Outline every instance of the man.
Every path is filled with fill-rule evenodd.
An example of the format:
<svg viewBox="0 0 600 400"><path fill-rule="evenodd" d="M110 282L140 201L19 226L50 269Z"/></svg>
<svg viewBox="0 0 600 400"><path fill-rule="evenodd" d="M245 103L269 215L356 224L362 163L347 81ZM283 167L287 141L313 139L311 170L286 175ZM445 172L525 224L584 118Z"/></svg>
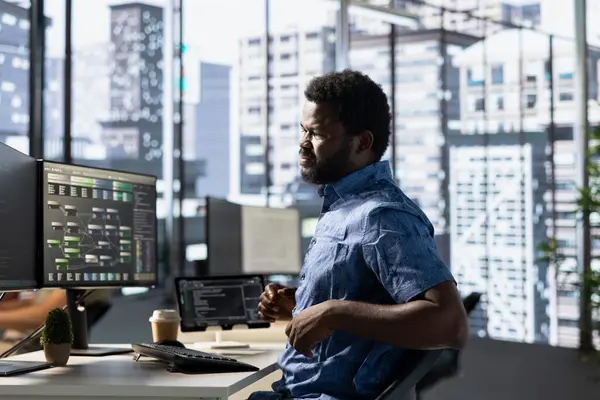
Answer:
<svg viewBox="0 0 600 400"><path fill-rule="evenodd" d="M380 160L388 146L391 118L386 96L379 85L359 72L348 70L314 78L305 90L306 102L302 113L300 151L301 174L304 179L320 186L319 193L324 201L314 237L308 248L300 275L302 280L297 290L270 285L263 294L259 306L259 316L269 321L291 319L286 330L289 342L279 361L284 377L273 385L273 392L257 392L250 396L250 400L303 398L330 399L372 399L396 379L396 371L406 349L426 349L460 347L468 336L467 318L451 273L441 260L436 249L432 225L424 214L394 183L388 162Z"/></svg>

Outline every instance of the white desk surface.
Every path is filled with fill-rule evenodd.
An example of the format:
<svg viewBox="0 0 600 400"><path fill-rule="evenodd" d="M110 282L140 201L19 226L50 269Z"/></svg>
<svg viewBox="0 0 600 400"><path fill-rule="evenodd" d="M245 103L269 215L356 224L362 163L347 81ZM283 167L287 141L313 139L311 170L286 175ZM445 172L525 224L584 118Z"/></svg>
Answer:
<svg viewBox="0 0 600 400"><path fill-rule="evenodd" d="M281 350L268 349L260 354L234 357L261 369L256 372L228 373L220 374L198 374L190 375L166 372L164 363L159 363L143 356L138 362L133 362L133 353L123 355L100 357L70 357L67 367L57 367L13 377L0 377L0 396L3 400L22 399L84 399L89 400L133 398L157 400L161 399L226 399L232 394L252 384L277 370L276 360ZM44 361L44 356L41 351L2 360Z"/></svg>

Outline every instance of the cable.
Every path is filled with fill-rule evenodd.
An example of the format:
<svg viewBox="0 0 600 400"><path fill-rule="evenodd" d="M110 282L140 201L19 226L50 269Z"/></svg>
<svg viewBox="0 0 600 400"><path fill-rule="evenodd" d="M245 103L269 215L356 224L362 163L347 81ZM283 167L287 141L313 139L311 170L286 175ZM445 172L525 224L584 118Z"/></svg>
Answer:
<svg viewBox="0 0 600 400"><path fill-rule="evenodd" d="M3 300L6 294L6 292L1 292L0 295L0 302Z"/></svg>
<svg viewBox="0 0 600 400"><path fill-rule="evenodd" d="M31 342L31 340L41 333L45 326L45 324L43 324L28 335L22 339L13 346L0 354L0 359L6 358L10 356L14 353L21 349ZM95 290L89 290L80 297L77 302L77 305L81 305L81 303ZM61 308L66 309L67 307L66 305ZM2 293L0 299L3 297L4 293Z"/></svg>

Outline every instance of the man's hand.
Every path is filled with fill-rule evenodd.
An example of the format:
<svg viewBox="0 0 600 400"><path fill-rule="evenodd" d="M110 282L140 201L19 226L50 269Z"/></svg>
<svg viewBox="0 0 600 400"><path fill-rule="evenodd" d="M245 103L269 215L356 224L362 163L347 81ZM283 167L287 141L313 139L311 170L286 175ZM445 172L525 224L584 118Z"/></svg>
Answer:
<svg viewBox="0 0 600 400"><path fill-rule="evenodd" d="M292 320L292 311L295 306L295 288L288 287L278 284L270 283L260 297L260 301L258 307L259 318L272 323L278 320Z"/></svg>
<svg viewBox="0 0 600 400"><path fill-rule="evenodd" d="M288 336L290 345L296 349L300 353L308 357L312 357L312 348L317 344L321 342L333 334L334 330L330 328L326 317L328 316L332 306L332 302L328 301L310 307L302 311L295 316L286 328L286 335Z"/></svg>

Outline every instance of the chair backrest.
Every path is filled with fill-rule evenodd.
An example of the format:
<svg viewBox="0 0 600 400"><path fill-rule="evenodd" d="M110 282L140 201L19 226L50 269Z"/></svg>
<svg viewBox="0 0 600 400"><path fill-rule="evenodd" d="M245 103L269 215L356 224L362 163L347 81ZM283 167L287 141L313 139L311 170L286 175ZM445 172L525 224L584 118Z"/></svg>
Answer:
<svg viewBox="0 0 600 400"><path fill-rule="evenodd" d="M415 350L407 350L406 357L402 357L402 362L398 370L398 378L375 399L378 400L403 400L409 395L414 392L417 384L427 373L433 366L444 350L433 350L429 351Z"/></svg>
<svg viewBox="0 0 600 400"><path fill-rule="evenodd" d="M439 383L441 380L450 378L456 375L459 371L459 360L460 350L454 349L446 349L438 359L434 365L429 371L421 380L417 385L417 394ZM474 310L480 301L482 294L478 292L472 292L463 299L463 305L467 314L470 315Z"/></svg>

